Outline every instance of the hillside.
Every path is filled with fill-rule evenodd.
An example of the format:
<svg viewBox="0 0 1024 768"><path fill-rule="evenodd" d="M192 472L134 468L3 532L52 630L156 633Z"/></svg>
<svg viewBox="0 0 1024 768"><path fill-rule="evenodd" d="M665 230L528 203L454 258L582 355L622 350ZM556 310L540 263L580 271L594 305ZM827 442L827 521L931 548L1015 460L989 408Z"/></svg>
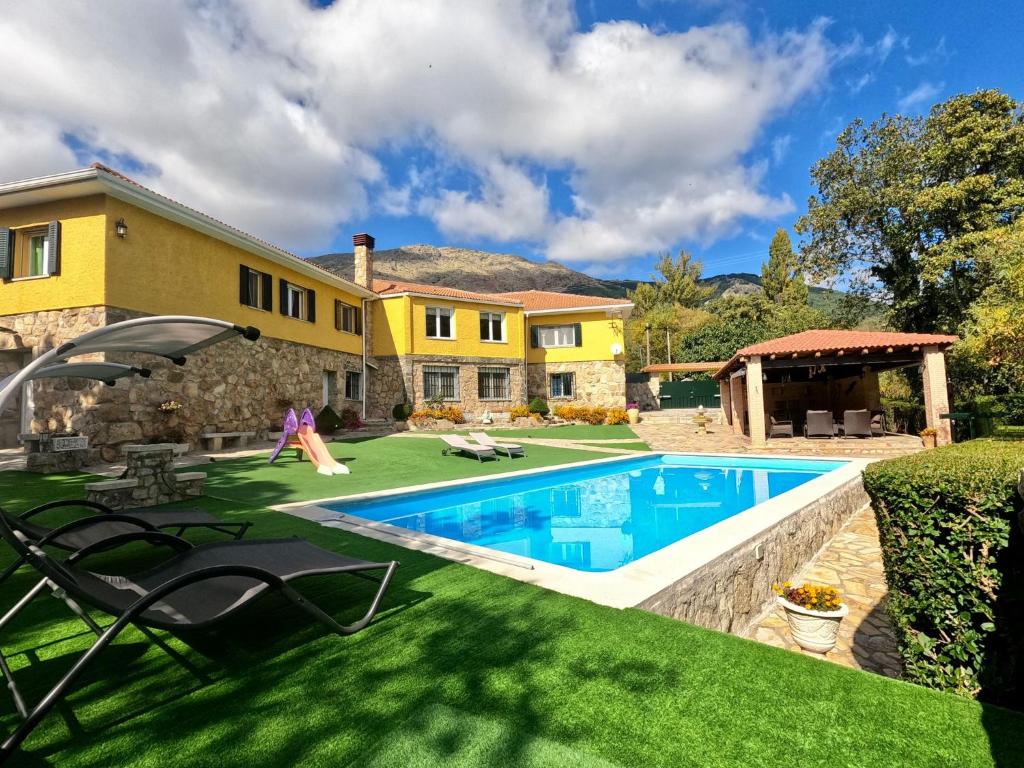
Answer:
<svg viewBox="0 0 1024 768"><path fill-rule="evenodd" d="M464 248L418 244L375 252L375 272L378 277L430 284L441 284L469 291L486 292L502 292L533 289L618 298L622 298L640 282L635 280L607 280L593 277L555 262L534 262L513 254L494 253ZM732 273L704 278L702 282L715 287L714 298L724 295L745 295L760 291L760 276L752 273ZM311 260L349 280L353 278L353 253L330 253ZM833 303L840 294L833 290L811 287L810 304L822 307Z"/></svg>

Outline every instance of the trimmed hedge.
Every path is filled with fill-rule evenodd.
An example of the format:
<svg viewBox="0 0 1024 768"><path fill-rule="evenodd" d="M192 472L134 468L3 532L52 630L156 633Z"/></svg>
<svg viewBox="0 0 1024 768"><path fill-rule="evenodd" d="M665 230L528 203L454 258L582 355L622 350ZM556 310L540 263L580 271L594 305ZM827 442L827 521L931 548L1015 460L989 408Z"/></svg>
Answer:
<svg viewBox="0 0 1024 768"><path fill-rule="evenodd" d="M886 578L890 591L888 608L901 649L906 679L927 686L983 699L1019 709L1024 708L1024 596L1022 531L1020 521L1022 502L1016 486L1024 462L1024 452L1019 445L988 440L977 440L870 465L864 472L864 485L871 499L878 524Z"/></svg>

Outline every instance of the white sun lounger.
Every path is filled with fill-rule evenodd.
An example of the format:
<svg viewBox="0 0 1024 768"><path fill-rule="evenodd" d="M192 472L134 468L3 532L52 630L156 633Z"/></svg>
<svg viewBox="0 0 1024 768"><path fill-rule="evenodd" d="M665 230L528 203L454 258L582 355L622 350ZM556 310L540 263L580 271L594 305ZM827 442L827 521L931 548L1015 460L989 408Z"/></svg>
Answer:
<svg viewBox="0 0 1024 768"><path fill-rule="evenodd" d="M510 443L505 443L499 442L484 432L470 432L469 436L478 443L484 446L492 448L500 452L504 452L511 458L516 455L525 457L525 450L521 445Z"/></svg>
<svg viewBox="0 0 1024 768"><path fill-rule="evenodd" d="M463 437L455 435L440 435L440 438L449 446L441 451L444 455L448 455L453 452L457 452L474 456L480 461L485 457L498 458L494 448L468 442Z"/></svg>

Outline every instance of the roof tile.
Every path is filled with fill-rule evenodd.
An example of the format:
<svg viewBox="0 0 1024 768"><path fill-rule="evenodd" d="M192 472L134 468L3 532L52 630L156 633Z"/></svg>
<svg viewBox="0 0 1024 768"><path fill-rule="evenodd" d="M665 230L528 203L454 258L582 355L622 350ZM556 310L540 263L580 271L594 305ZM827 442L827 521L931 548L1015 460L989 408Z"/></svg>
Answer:
<svg viewBox="0 0 1024 768"><path fill-rule="evenodd" d="M527 312L548 310L614 306L633 306L629 300L535 290L526 290L493 294L499 298L521 302Z"/></svg>

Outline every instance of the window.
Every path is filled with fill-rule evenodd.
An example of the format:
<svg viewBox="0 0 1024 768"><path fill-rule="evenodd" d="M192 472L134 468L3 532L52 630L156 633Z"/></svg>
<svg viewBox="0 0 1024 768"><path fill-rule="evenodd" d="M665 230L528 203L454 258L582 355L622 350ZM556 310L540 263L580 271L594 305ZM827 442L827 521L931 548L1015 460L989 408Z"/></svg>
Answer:
<svg viewBox="0 0 1024 768"><path fill-rule="evenodd" d="M350 400L362 400L362 374L359 372L347 371L345 375L345 399Z"/></svg>
<svg viewBox="0 0 1024 768"><path fill-rule="evenodd" d="M59 270L60 240L60 221L53 221L46 225L16 230L0 227L0 279L19 279L45 277L57 274Z"/></svg>
<svg viewBox="0 0 1024 768"><path fill-rule="evenodd" d="M505 341L504 326L504 313L480 312L480 337L481 341L500 342Z"/></svg>
<svg viewBox="0 0 1024 768"><path fill-rule="evenodd" d="M450 308L440 307L426 307L426 334L428 338L447 339L454 339L454 331L452 319L454 314L454 310Z"/></svg>
<svg viewBox="0 0 1024 768"><path fill-rule="evenodd" d="M250 268L244 265L240 265L240 303L246 306L267 311L272 311L272 277L268 274Z"/></svg>
<svg viewBox="0 0 1024 768"><path fill-rule="evenodd" d="M452 366L424 366L424 399L429 400L439 396L445 400L458 400L458 367Z"/></svg>
<svg viewBox="0 0 1024 768"><path fill-rule="evenodd" d="M531 329L532 336L531 343L534 347L549 348L581 346L581 333L580 324L571 324L569 325L547 326L536 326Z"/></svg>
<svg viewBox="0 0 1024 768"><path fill-rule="evenodd" d="M361 311L358 307L336 300L335 303L335 323L336 329L342 331L358 335L361 335L362 331L361 325L362 321Z"/></svg>
<svg viewBox="0 0 1024 768"><path fill-rule="evenodd" d="M284 280L280 280L280 313L293 318L304 320L315 323L315 291L295 285Z"/></svg>
<svg viewBox="0 0 1024 768"><path fill-rule="evenodd" d="M556 373L550 375L550 397L557 398L571 398L574 394L574 374L570 372Z"/></svg>
<svg viewBox="0 0 1024 768"><path fill-rule="evenodd" d="M509 400L510 383L509 368L480 368L478 372L478 397L483 400Z"/></svg>

